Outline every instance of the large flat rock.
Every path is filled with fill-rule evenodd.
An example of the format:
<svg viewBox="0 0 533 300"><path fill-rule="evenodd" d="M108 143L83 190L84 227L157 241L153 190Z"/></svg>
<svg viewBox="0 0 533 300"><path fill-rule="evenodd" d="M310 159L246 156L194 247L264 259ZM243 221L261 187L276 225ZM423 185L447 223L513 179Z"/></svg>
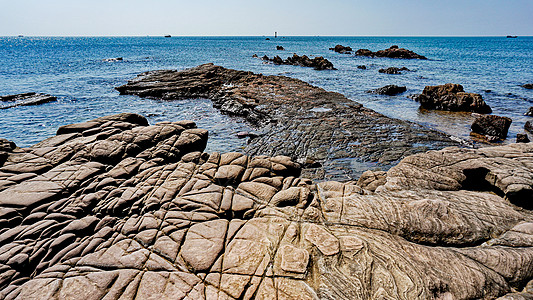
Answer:
<svg viewBox="0 0 533 300"><path fill-rule="evenodd" d="M117 89L120 93L167 100L174 100L192 98L209 98L222 113L243 117L261 130L260 136L251 140L245 150L248 155L285 155L296 161L303 162L319 162L323 166L315 169L304 168L304 175L315 178L325 178L348 179L357 177L368 168L381 169L388 169L402 158L412 154L459 144L447 135L410 122L390 118L366 108L338 93L329 92L299 80L282 76L265 76L253 73L228 69L210 64L206 64L194 68L181 71L164 70L144 73Z"/></svg>
<svg viewBox="0 0 533 300"><path fill-rule="evenodd" d="M208 133L187 121L149 125L143 117L131 114L120 114L60 128L57 135L29 148L10 148L0 166L0 298L7 299L490 299L503 296L509 299L526 299L533 297L533 215L526 203L532 203L531 188L533 184L533 144L518 144L473 150L450 148L407 157L386 173L367 172L360 185L330 181L317 183L299 176L300 166L285 156L249 156L238 153L203 153Z"/></svg>

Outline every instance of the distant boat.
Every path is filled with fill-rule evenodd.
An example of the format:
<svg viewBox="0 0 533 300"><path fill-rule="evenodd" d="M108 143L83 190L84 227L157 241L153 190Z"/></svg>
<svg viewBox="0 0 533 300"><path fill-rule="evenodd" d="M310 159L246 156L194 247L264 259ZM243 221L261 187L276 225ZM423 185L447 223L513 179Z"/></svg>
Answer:
<svg viewBox="0 0 533 300"><path fill-rule="evenodd" d="M507 38L517 38L517 36L507 35Z"/></svg>
<svg viewBox="0 0 533 300"><path fill-rule="evenodd" d="M172 35L166 35L163 37L168 38L172 37L170 36Z"/></svg>

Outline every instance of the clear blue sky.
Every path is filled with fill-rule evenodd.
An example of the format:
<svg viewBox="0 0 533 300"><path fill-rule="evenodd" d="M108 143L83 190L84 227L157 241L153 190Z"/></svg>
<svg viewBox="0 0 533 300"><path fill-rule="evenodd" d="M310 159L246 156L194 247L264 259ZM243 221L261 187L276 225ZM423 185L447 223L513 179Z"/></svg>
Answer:
<svg viewBox="0 0 533 300"><path fill-rule="evenodd" d="M85 0L0 0L0 36L13 35L56 35L60 36L85 35L95 36L118 35L161 35L165 34L180 35L272 35L275 30L281 35L400 35L453 35L533 35L533 0L376 0L331 0L327 1L309 0L278 0L264 1L242 0L198 0L194 1L150 0Z"/></svg>

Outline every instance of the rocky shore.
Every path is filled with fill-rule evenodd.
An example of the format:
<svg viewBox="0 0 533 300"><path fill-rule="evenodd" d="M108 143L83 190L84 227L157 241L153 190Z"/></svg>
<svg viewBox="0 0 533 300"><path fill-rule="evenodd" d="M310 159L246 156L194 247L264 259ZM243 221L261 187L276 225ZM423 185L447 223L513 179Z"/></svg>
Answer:
<svg viewBox="0 0 533 300"><path fill-rule="evenodd" d="M0 229L0 299L408 299L531 299L533 292L533 144L515 144L474 150L454 147L408 156L387 172L366 171L356 184L331 181L317 183L300 177L301 166L286 156L248 156L237 153L203 153L208 134L190 121L149 124L141 115L119 114L59 128L57 135L29 148L18 148L8 141L0 140ZM152 96L163 91L145 76L163 76L189 82L188 86L181 85L181 92L227 95L222 78L233 79L234 87L246 80L251 84L261 76L209 65L186 71L190 75L195 72L210 84L198 87L195 77L176 72L157 72L144 75L128 88L151 85ZM345 104L340 95L309 87L322 105ZM277 82L291 83L294 93L301 82L279 77L260 78L263 86ZM383 117L358 107L378 121Z"/></svg>
<svg viewBox="0 0 533 300"><path fill-rule="evenodd" d="M358 177L365 169L387 169L404 157L412 154L460 144L444 134L407 121L392 119L366 108L338 93L329 92L296 79L282 76L265 76L248 72L228 69L210 64L206 64L194 68L181 71L164 70L144 73L117 89L120 93L167 100L198 98L205 98L213 100L213 105L223 113L241 117L258 127L260 133L258 137L251 139L244 151L250 155L285 155L303 164L305 176L313 178L332 178L345 180Z"/></svg>

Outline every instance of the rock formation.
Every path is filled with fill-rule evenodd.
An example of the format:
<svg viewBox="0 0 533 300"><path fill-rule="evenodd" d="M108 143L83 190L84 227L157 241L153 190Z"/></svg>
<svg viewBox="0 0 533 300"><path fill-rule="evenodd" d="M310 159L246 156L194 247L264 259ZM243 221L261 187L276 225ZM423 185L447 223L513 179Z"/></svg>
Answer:
<svg viewBox="0 0 533 300"><path fill-rule="evenodd" d="M525 131L532 133L533 133L533 125L531 121L526 121L525 125L524 126Z"/></svg>
<svg viewBox="0 0 533 300"><path fill-rule="evenodd" d="M387 85L386 86L373 90L366 91L369 93L372 93L384 95L388 95L390 96L399 94L404 92L407 90L405 86Z"/></svg>
<svg viewBox="0 0 533 300"><path fill-rule="evenodd" d="M394 67L388 67L390 68L383 69L379 69L378 71L379 73L392 74L402 74L401 71L411 71L408 68L404 67L400 68Z"/></svg>
<svg viewBox="0 0 533 300"><path fill-rule="evenodd" d="M366 70L367 69L366 65L358 65L357 68L359 69Z"/></svg>
<svg viewBox="0 0 533 300"><path fill-rule="evenodd" d="M31 92L30 93L16 94L17 95L0 96L0 109L5 109L20 106L37 105L54 101L58 99L56 97L46 94Z"/></svg>
<svg viewBox="0 0 533 300"><path fill-rule="evenodd" d="M120 114L60 128L55 136L29 148L16 148L3 140L0 145L8 157L0 166L0 298L5 299L476 299L491 299L501 296L530 298L533 274L533 144L518 144L473 150L452 148L409 156L387 172L366 172L359 185L331 181L316 183L298 176L301 168L287 157L248 156L237 153L203 153L208 134L188 121L150 125L140 115Z"/></svg>
<svg viewBox="0 0 533 300"><path fill-rule="evenodd" d="M505 140L507 136L509 128L512 122L511 118L493 115L481 115L475 119L471 126L472 132L486 136L489 141L494 141Z"/></svg>
<svg viewBox="0 0 533 300"><path fill-rule="evenodd" d="M281 51L285 50L283 46L278 46L280 45L276 46L276 50L280 50Z"/></svg>
<svg viewBox="0 0 533 300"><path fill-rule="evenodd" d="M293 65L307 67L311 67L317 70L336 70L333 65L330 61L321 56L320 57L316 57L312 59L305 55L299 57L297 54L293 54L293 56L288 58L284 60L280 57L276 56L273 58L269 58L266 55L262 58L264 61L271 62L277 65Z"/></svg>
<svg viewBox="0 0 533 300"><path fill-rule="evenodd" d="M529 143L530 141L528 136L527 133L519 133L517 134L516 143Z"/></svg>
<svg viewBox="0 0 533 300"><path fill-rule="evenodd" d="M526 84L523 85L521 86L527 89L533 89L533 84L531 83Z"/></svg>
<svg viewBox="0 0 533 300"><path fill-rule="evenodd" d="M341 54L352 54L350 53L354 50L351 47L347 46L346 47L341 45L337 45L333 48L329 48L329 50L331 50Z"/></svg>
<svg viewBox="0 0 533 300"><path fill-rule="evenodd" d="M430 109L454 111L460 111L482 113L491 113L492 111L490 107L484 101L481 95L473 93L465 93L461 84L456 84L448 83L444 85L432 86L426 86L421 94L413 97L415 101L420 102L421 108Z"/></svg>
<svg viewBox="0 0 533 300"><path fill-rule="evenodd" d="M528 116L532 116L533 118L533 106L529 108L529 109L524 115Z"/></svg>
<svg viewBox="0 0 533 300"><path fill-rule="evenodd" d="M361 49L357 50L355 54L359 56L380 57L394 58L411 59L421 59L426 60L427 58L412 51L393 45L389 49L381 50L374 52L370 50L366 49Z"/></svg>
<svg viewBox="0 0 533 300"><path fill-rule="evenodd" d="M459 144L445 135L410 122L389 118L348 99L339 93L329 92L296 79L280 76L265 76L248 72L227 69L207 63L196 68L180 71L155 71L142 74L127 84L117 88L121 94L130 94L167 100L198 98L211 99L215 107L224 113L242 117L262 130L260 136L250 141L245 150L249 155L288 155L295 161L305 161L309 159L320 163L323 167L304 170L305 176L315 178L356 178L369 167L387 169L401 158L410 154Z"/></svg>

